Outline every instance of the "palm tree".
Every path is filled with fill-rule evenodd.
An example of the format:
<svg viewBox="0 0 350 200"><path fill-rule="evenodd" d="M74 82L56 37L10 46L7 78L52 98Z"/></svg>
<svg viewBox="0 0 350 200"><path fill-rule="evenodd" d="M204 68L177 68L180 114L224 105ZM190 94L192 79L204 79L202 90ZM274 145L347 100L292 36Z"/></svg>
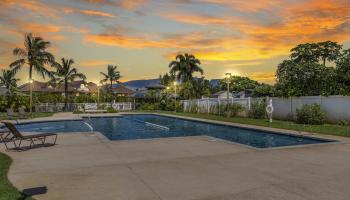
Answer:
<svg viewBox="0 0 350 200"><path fill-rule="evenodd" d="M15 48L12 53L19 59L10 64L10 67L16 72L22 68L26 63L29 67L29 80L32 80L32 76L33 70L42 75L43 78L45 78L45 75L52 76L51 72L47 69L45 67L46 64L50 64L54 63L54 56L50 53L45 50L50 46L50 42L44 40L40 37L36 37L29 33L25 34L24 49L20 48Z"/></svg>
<svg viewBox="0 0 350 200"><path fill-rule="evenodd" d="M193 79L193 73L196 72L200 72L202 76L204 74L203 70L199 65L201 64L199 60L195 58L195 56L186 53L185 55L180 54L176 56L176 60L172 61L169 65L171 75L172 74L177 74L177 79L182 81L185 82Z"/></svg>
<svg viewBox="0 0 350 200"><path fill-rule="evenodd" d="M86 76L84 74L80 73L78 73L77 69L72 67L73 63L74 65L74 60L72 59L68 59L62 58L61 60L62 64L58 63L53 64L53 67L57 70L53 72L54 78L51 79L50 83L61 84L59 85L63 84L64 86L65 104L65 108L67 111L67 100L68 100L67 96L68 84L76 80L77 78L85 80L86 78Z"/></svg>
<svg viewBox="0 0 350 200"><path fill-rule="evenodd" d="M0 85L5 87L8 91L7 90L7 95L9 95L17 86L17 81L19 81L19 79L15 78L16 72L12 70L4 70L3 68L2 73L0 76Z"/></svg>
<svg viewBox="0 0 350 200"><path fill-rule="evenodd" d="M109 65L108 64L107 70L107 74L103 73L105 72L100 72L104 77L105 78L101 80L101 83L108 82L110 83L110 91L112 94L113 82L119 82L117 81L121 78L120 73L121 72L117 71L117 66Z"/></svg>
<svg viewBox="0 0 350 200"><path fill-rule="evenodd" d="M45 41L40 37L36 37L29 33L30 34L25 34L24 49L20 48L15 48L12 53L19 58L17 60L10 64L10 66L14 72L19 71L25 64L29 66L29 78L30 84L33 83L32 76L33 70L42 75L43 79L47 75L52 78L52 73L47 69L45 67L46 64L54 64L54 56L50 53L45 50L50 46L50 42ZM32 112L32 85L30 85L30 112Z"/></svg>

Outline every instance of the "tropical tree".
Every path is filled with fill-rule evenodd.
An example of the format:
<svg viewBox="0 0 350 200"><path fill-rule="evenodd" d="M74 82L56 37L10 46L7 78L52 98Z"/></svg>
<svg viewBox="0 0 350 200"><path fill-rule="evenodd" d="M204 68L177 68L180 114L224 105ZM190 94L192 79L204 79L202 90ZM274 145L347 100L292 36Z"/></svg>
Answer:
<svg viewBox="0 0 350 200"><path fill-rule="evenodd" d="M258 86L259 86L259 83L257 81L253 80L248 77L236 76L231 76L230 81L230 91L232 91L239 92L248 89L253 89ZM221 89L226 90L227 90L227 80L225 79L223 79L219 81L219 83L221 87Z"/></svg>
<svg viewBox="0 0 350 200"><path fill-rule="evenodd" d="M293 61L296 62L300 63L301 62L318 62L319 57L318 55L319 51L319 47L317 44L313 43L307 43L303 44L300 44L295 47L296 48L291 49L291 54L290 56Z"/></svg>
<svg viewBox="0 0 350 200"><path fill-rule="evenodd" d="M60 85L64 85L65 107L66 111L67 109L67 105L68 99L67 95L68 87L69 84L77 79L81 79L85 81L86 77L83 73L78 73L78 70L71 65L75 64L73 59L68 59L62 58L60 63L56 63L52 66L54 67L56 71L52 72L54 76L50 81L51 85L52 83Z"/></svg>
<svg viewBox="0 0 350 200"><path fill-rule="evenodd" d="M335 42L329 41L324 41L326 42L298 44L295 48L291 49L291 54L290 56L293 61L296 62L300 63L311 62L315 63L320 62L325 66L326 66L326 61L333 62L331 61L336 61L340 54L341 48L342 50L342 45L340 45Z"/></svg>
<svg viewBox="0 0 350 200"><path fill-rule="evenodd" d="M29 80L32 80L33 70L40 74L44 79L46 75L52 77L52 73L47 69L46 70L45 65L50 64L50 65L54 63L54 56L50 53L45 50L50 46L50 42L44 40L40 37L33 36L32 33L25 34L24 48L15 48L12 53L19 58L9 65L13 71L17 72L25 65L29 66Z"/></svg>
<svg viewBox="0 0 350 200"><path fill-rule="evenodd" d="M2 74L0 76L0 85L6 88L9 92L14 90L17 86L17 81L19 81L19 79L15 78L16 72L12 70L8 70L2 69Z"/></svg>
<svg viewBox="0 0 350 200"><path fill-rule="evenodd" d="M6 96L6 103L3 104L4 105L6 104L6 107L10 107L16 96L14 92L16 90L17 86L17 81L19 81L19 79L15 78L16 72L12 70L4 70L3 68L2 73L0 76L0 85L6 88L7 89Z"/></svg>
<svg viewBox="0 0 350 200"><path fill-rule="evenodd" d="M170 74L176 74L178 80L180 80L184 82L191 80L192 80L194 71L195 72L199 72L203 76L204 72L200 65L201 64L199 59L196 59L194 55L187 54L183 54L185 55L180 54L176 56L176 60L170 62L169 66L170 70Z"/></svg>
<svg viewBox="0 0 350 200"><path fill-rule="evenodd" d="M343 52L336 62L337 81L338 81L340 88L340 94L345 95L350 95L350 49L346 49L348 50L344 50Z"/></svg>
<svg viewBox="0 0 350 200"><path fill-rule="evenodd" d="M277 93L283 96L302 96L325 95L330 95L337 94L338 90L338 85L336 81L336 72L334 68L330 67L325 67L324 65L316 63L298 63L290 60L286 60L279 64L276 74L277 80L276 87Z"/></svg>
<svg viewBox="0 0 350 200"><path fill-rule="evenodd" d="M340 50L342 49L342 45L340 45L335 42L330 41L327 41L323 42L317 43L317 54L325 67L326 65L326 61L332 62L333 61L337 60L340 54Z"/></svg>
<svg viewBox="0 0 350 200"><path fill-rule="evenodd" d="M103 72L99 72L105 77L99 82L103 83L108 82L110 83L110 91L112 94L113 82L119 82L117 81L121 78L120 73L121 72L117 71L117 66L109 65L108 64L107 70L107 74Z"/></svg>
<svg viewBox="0 0 350 200"><path fill-rule="evenodd" d="M253 93L252 91L252 96L255 97L267 97L267 96L269 97L274 96L274 87L268 84L265 84L263 83L254 88Z"/></svg>
<svg viewBox="0 0 350 200"><path fill-rule="evenodd" d="M161 74L159 78L160 80L160 82L161 84L166 86L167 85L171 85L175 80L175 76L172 74L169 75L168 73L167 73L162 76Z"/></svg>

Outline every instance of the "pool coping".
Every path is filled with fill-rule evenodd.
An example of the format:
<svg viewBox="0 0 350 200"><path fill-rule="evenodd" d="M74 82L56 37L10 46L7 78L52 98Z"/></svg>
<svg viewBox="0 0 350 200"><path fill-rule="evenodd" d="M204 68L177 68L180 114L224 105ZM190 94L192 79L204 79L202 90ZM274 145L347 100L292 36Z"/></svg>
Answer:
<svg viewBox="0 0 350 200"><path fill-rule="evenodd" d="M161 116L181 119L200 122L233 127L238 128L253 130L268 132L276 134L281 134L300 137L311 138L311 139L328 141L324 143L308 144L285 146L274 147L260 148L251 146L232 141L222 139L206 135L200 135L206 137L211 140L234 144L248 148L261 151L262 150L272 150L293 148L297 148L319 146L323 145L344 144L350 143L350 139L345 137L330 135L325 135L317 133L291 130L260 126L228 122L214 120L183 116L161 113L153 112L123 112L121 113L116 113L105 115L101 114L97 115L91 114L84 114L83 116L79 115L73 118L60 118L56 119L52 118L48 119L42 118L43 119L28 120L18 121L18 124L43 123L47 122L60 121L80 121L86 118L100 118L109 117L107 118L121 117L125 115L156 115ZM118 140L111 140L100 132L97 131L87 132L88 133L94 133L101 139L105 141L107 140L111 142L118 142ZM133 140L144 140L159 139L157 138L142 138L138 139ZM68 133L87 133L85 132L65 132ZM198 137L196 136L185 136L188 137ZM121 141L127 141L126 139Z"/></svg>
<svg viewBox="0 0 350 200"><path fill-rule="evenodd" d="M274 147L260 148L236 142L210 136L206 135L200 135L209 138L212 140L235 144L252 149L261 151L262 150L270 150L285 149L294 148L309 147L327 145L341 144L345 144L350 143L350 141L343 141L345 137L327 135L325 138L322 134L307 132L300 132L292 130L272 128L268 127L250 125L228 122L224 122L220 121L203 119L183 116L174 115L161 113L144 113L140 112L138 113L126 113L123 115L155 115L175 118L208 123L216 125L220 125L252 130L262 131L271 133L276 134L282 134L292 136L302 137L311 139L328 141L324 143L306 144L297 145L283 146ZM185 136L188 137L196 137L194 136ZM315 136L312 135L317 135Z"/></svg>

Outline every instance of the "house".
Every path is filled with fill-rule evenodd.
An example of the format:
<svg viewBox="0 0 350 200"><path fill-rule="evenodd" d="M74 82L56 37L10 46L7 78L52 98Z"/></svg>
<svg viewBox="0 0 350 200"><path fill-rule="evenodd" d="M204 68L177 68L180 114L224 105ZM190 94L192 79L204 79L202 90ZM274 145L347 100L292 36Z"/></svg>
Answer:
<svg viewBox="0 0 350 200"><path fill-rule="evenodd" d="M233 93L234 98L247 98L252 96L253 90L249 89L245 89L244 91L236 92L238 93Z"/></svg>
<svg viewBox="0 0 350 200"><path fill-rule="evenodd" d="M215 93L211 96L214 98L223 99L227 99L227 91L220 91ZM230 99L233 98L232 93L229 93L229 97Z"/></svg>
<svg viewBox="0 0 350 200"><path fill-rule="evenodd" d="M115 84L117 85L113 85L112 90L112 92L118 96L125 96L129 97L133 96L136 92L133 90L122 84Z"/></svg>
<svg viewBox="0 0 350 200"><path fill-rule="evenodd" d="M67 92L70 93L78 92L79 93L91 93L97 92L97 90L98 86L96 84L91 82L87 83L82 80L80 81L75 81L71 83L69 83ZM32 84L32 91L36 93L48 93L46 92L55 93L63 93L64 91L64 85L58 85L54 87L50 85L46 82L34 81ZM29 92L30 90L30 83L27 83L20 86L19 85L19 90L22 92Z"/></svg>
<svg viewBox="0 0 350 200"><path fill-rule="evenodd" d="M229 98L247 98L252 96L253 90L249 89L246 89L246 90L238 92L233 92L229 94ZM212 97L215 98L223 99L227 99L227 91L220 91L218 92L213 94Z"/></svg>

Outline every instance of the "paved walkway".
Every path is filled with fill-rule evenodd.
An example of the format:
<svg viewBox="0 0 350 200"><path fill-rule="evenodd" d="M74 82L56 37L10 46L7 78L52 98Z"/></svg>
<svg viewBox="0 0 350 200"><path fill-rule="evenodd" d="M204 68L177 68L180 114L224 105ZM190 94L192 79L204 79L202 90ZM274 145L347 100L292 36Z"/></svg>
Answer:
<svg viewBox="0 0 350 200"><path fill-rule="evenodd" d="M232 143L218 140L203 136L124 141L111 141L92 133L59 134L58 145L51 147L41 148L23 152L7 152L14 160L9 173L10 181L20 189L47 186L49 193L34 197L38 199L78 199L91 200L100 199L133 200L218 200L248 199L267 200L275 199L280 200L290 199L295 200L348 200L350 195L350 143L268 150L256 150Z"/></svg>
<svg viewBox="0 0 350 200"><path fill-rule="evenodd" d="M48 186L48 193L44 195L35 197L39 199L119 199L142 200L165 199L169 200L204 199L313 199L321 200L348 199L350 192L349 188L350 182L350 144L326 145L302 148L257 151L233 144L219 141L213 141L206 137L191 137L115 142L110 142L90 134L62 134L59 138L59 145L53 147L37 149L21 153L13 152L8 153L14 160L9 175L10 180L21 189L44 186Z"/></svg>

